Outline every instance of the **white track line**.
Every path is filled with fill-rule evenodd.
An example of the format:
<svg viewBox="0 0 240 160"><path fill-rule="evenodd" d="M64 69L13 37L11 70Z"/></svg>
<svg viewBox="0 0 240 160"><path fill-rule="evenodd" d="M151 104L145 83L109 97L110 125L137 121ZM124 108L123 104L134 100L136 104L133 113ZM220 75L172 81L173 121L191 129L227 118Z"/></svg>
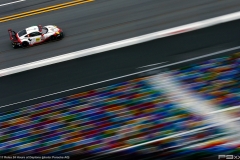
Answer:
<svg viewBox="0 0 240 160"><path fill-rule="evenodd" d="M133 73L126 75L113 78L110 79L97 82L85 85L70 89L46 95L30 99L14 103L2 106L0 108L2 108L14 105L19 104L26 102L27 102L38 99L51 96L70 91L91 86L102 83L127 77L140 74L151 71L158 69L164 68L167 67L172 66L183 63L188 62L195 60L216 55L231 51L238 49L240 49L240 46L236 46L238 47L235 47L219 51L215 52L205 55L192 58L186 60L180 61L173 63L157 67L141 71Z"/></svg>
<svg viewBox="0 0 240 160"><path fill-rule="evenodd" d="M2 6L4 6L12 4L22 2L27 0L20 0L18 1L13 2L2 4L0 4L0 8Z"/></svg>
<svg viewBox="0 0 240 160"><path fill-rule="evenodd" d="M157 63L143 66L137 68L143 68L157 65L165 63L168 63L166 62L159 62L161 63Z"/></svg>

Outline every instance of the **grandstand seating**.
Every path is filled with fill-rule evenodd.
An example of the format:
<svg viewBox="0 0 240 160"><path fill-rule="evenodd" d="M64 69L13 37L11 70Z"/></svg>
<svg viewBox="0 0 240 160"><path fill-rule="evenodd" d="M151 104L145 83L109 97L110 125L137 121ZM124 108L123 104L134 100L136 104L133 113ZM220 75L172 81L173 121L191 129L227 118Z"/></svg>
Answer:
<svg viewBox="0 0 240 160"><path fill-rule="evenodd" d="M239 68L240 62L240 54L236 54L227 57L217 58L205 61L201 63L190 65L176 70L172 72L178 80L182 81L184 85L189 87L193 91L200 94L204 98L211 101L213 103L222 108L236 106L240 105L240 66Z"/></svg>
<svg viewBox="0 0 240 160"><path fill-rule="evenodd" d="M66 97L8 112L1 114L0 119L1 134L0 141L1 154L12 153L25 153L52 154L52 155L69 153L70 154L76 153L74 150L84 149L93 153L103 152L110 149L115 149L125 147L174 134L179 132L204 126L203 119L179 108L176 104L168 101L164 94L151 88L144 79L138 79L125 82L99 89Z"/></svg>
<svg viewBox="0 0 240 160"><path fill-rule="evenodd" d="M187 151L188 153L192 153L193 150L198 153L207 151L212 153L213 154L219 153L219 151L229 151L233 149L234 148L227 145L230 141L226 138L227 134L225 130L220 129L217 127L210 127L210 128L199 130L195 132L190 132L181 136L174 137L167 139L162 140L152 143L145 145L144 145L131 149L125 151L125 154L130 154L139 152L144 154L153 152L164 151L159 153L161 156L172 158L175 156L186 155ZM170 151L170 153L165 153L165 151ZM236 145L234 149L238 148Z"/></svg>
<svg viewBox="0 0 240 160"><path fill-rule="evenodd" d="M145 142L162 138L186 131L208 126L209 124L204 118L189 112L180 107L177 102L170 101L164 92L154 89L147 81L150 77L146 77L124 82L94 90L69 96L3 113L0 113L0 155L19 154L70 155L84 152L95 153L99 153L131 146ZM171 71L179 81L188 86L191 90L223 108L239 105L240 99L239 75L240 54L229 57L217 58L200 63L197 65L188 66L177 70ZM205 148L216 150L215 146L220 146L227 141L221 139L221 143L216 143L216 140L225 136L224 131L218 128L214 128L200 132L175 138L171 138L164 140L160 140L158 144L160 147L170 147L179 145L184 142L190 142L199 139L211 139L213 142ZM188 152L185 150L180 153Z"/></svg>

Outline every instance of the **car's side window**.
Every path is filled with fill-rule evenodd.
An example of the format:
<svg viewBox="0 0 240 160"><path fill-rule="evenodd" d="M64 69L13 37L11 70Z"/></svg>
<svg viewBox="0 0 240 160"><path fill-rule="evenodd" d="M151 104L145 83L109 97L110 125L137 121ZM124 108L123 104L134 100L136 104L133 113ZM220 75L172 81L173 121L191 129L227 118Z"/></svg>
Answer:
<svg viewBox="0 0 240 160"><path fill-rule="evenodd" d="M34 37L35 35L34 31L33 33L31 33L30 32L29 37Z"/></svg>
<svg viewBox="0 0 240 160"><path fill-rule="evenodd" d="M39 32L35 32L38 34L36 35L41 35L43 34Z"/></svg>
<svg viewBox="0 0 240 160"><path fill-rule="evenodd" d="M34 32L28 35L31 37L34 37L37 36L42 34L39 32Z"/></svg>

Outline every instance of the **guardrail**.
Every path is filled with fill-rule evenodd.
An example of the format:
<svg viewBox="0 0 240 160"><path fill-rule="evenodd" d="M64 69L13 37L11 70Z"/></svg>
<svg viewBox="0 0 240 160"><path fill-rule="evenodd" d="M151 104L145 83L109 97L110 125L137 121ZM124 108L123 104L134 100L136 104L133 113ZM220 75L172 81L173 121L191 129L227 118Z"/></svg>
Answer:
<svg viewBox="0 0 240 160"><path fill-rule="evenodd" d="M137 44L161 38L179 34L188 32L208 27L227 22L235 20L240 19L240 12L236 12L234 13L233 13L217 17L189 24L176 27L160 31L128 39L115 42L99 46L70 53L41 60L12 67L0 70L0 77L1 77L21 72L41 67L58 63L71 60L74 59L87 56L112 50Z"/></svg>

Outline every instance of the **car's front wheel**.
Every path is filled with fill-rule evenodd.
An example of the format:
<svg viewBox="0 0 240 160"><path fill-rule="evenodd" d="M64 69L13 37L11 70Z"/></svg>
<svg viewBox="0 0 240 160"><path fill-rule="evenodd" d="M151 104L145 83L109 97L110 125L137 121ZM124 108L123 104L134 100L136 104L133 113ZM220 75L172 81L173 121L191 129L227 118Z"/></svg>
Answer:
<svg viewBox="0 0 240 160"><path fill-rule="evenodd" d="M50 39L52 41L56 40L56 37L55 36L51 36Z"/></svg>
<svg viewBox="0 0 240 160"><path fill-rule="evenodd" d="M29 46L29 43L25 41L25 42L22 43L22 47L25 48Z"/></svg>
<svg viewBox="0 0 240 160"><path fill-rule="evenodd" d="M59 36L56 38L61 39L64 37L64 36L63 32L60 32Z"/></svg>

